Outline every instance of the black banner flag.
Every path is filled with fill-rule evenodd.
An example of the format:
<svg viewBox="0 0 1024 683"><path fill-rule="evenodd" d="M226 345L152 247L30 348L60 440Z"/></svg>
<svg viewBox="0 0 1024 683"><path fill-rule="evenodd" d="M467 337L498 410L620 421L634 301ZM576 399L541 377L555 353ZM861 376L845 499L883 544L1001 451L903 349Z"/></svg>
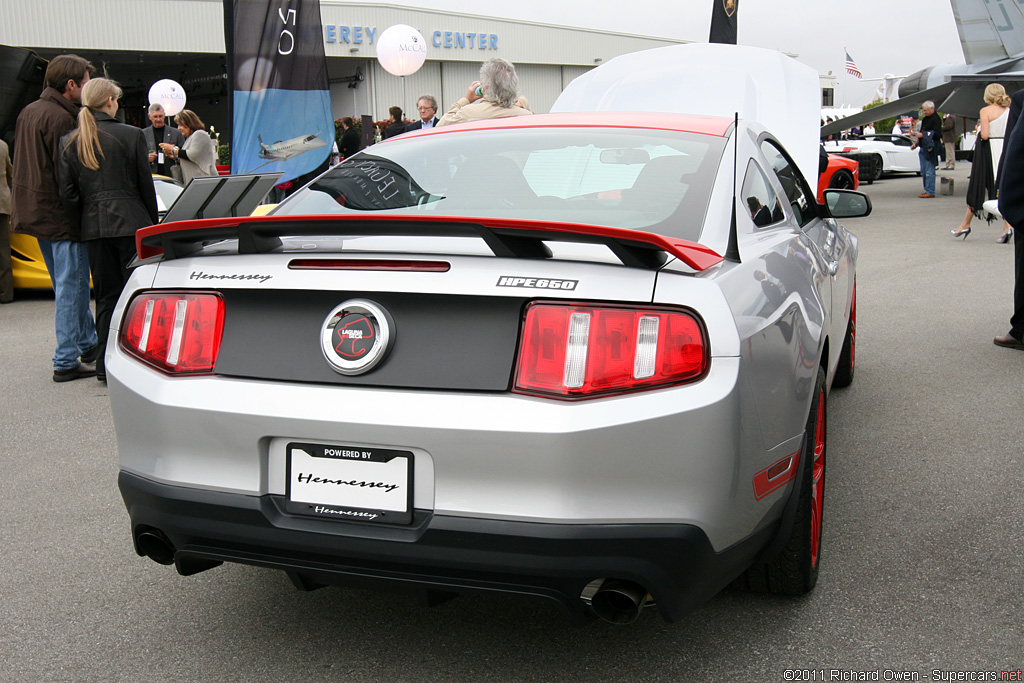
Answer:
<svg viewBox="0 0 1024 683"><path fill-rule="evenodd" d="M709 39L709 43L737 44L737 14L739 0L713 0L713 8Z"/></svg>
<svg viewBox="0 0 1024 683"><path fill-rule="evenodd" d="M232 173L283 171L281 183L314 171L325 164L335 138L321 25L319 0L224 0L226 41L232 85Z"/></svg>

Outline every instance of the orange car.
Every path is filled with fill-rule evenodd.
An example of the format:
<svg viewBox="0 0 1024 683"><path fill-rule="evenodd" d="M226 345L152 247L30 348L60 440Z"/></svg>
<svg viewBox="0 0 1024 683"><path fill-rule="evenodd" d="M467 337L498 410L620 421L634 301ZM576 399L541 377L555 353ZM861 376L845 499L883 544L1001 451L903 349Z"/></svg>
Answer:
<svg viewBox="0 0 1024 683"><path fill-rule="evenodd" d="M839 189L856 190L860 185L859 172L859 163L851 159L833 154L828 154L828 165L825 171L819 175L817 194L817 201L823 204L823 189Z"/></svg>

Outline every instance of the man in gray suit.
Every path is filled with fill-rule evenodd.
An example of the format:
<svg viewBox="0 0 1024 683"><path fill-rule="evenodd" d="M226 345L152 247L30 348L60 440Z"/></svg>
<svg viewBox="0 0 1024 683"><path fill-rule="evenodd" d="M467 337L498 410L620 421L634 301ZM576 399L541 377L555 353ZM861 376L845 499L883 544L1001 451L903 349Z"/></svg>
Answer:
<svg viewBox="0 0 1024 683"><path fill-rule="evenodd" d="M179 130L166 125L166 115L161 103L151 103L148 116L152 125L143 129L144 134L149 151L149 162L152 173L172 177L172 169L176 165L176 161L166 156L159 148L159 143L169 143L178 147L184 146L185 138Z"/></svg>
<svg viewBox="0 0 1024 683"><path fill-rule="evenodd" d="M420 120L411 123L406 126L405 132L435 127L439 121L436 115L437 107L437 100L431 95L425 94L418 99L417 104Z"/></svg>

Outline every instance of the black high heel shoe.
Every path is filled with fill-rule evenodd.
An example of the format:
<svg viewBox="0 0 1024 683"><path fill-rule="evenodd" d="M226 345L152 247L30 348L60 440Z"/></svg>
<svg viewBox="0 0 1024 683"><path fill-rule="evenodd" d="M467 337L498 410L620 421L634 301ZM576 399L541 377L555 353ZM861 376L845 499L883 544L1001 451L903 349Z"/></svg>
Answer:
<svg viewBox="0 0 1024 683"><path fill-rule="evenodd" d="M951 234L955 237L963 237L964 241L970 233L972 229L970 226L966 228L962 229L951 230Z"/></svg>
<svg viewBox="0 0 1024 683"><path fill-rule="evenodd" d="M1004 244L1008 242L1013 233L1013 229L1011 229L1004 232L997 238L996 243Z"/></svg>

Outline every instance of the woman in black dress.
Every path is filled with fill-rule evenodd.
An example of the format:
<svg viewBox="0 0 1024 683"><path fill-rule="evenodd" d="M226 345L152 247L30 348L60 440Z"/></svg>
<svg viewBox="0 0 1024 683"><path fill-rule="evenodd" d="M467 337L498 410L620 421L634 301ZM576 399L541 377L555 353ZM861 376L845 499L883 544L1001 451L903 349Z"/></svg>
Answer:
<svg viewBox="0 0 1024 683"><path fill-rule="evenodd" d="M961 236L965 239L970 234L972 218L976 216L983 217L982 208L985 201L996 198L996 165L1001 155L1002 146L1010 100L1002 86L998 84L989 84L985 90L984 99L987 105L979 111L979 129L972 158L971 173L966 197L967 207L964 218L960 226L951 232L956 238ZM1006 223L1003 233L997 241L1005 243L1012 232ZM994 218L989 214L983 216L990 222Z"/></svg>

